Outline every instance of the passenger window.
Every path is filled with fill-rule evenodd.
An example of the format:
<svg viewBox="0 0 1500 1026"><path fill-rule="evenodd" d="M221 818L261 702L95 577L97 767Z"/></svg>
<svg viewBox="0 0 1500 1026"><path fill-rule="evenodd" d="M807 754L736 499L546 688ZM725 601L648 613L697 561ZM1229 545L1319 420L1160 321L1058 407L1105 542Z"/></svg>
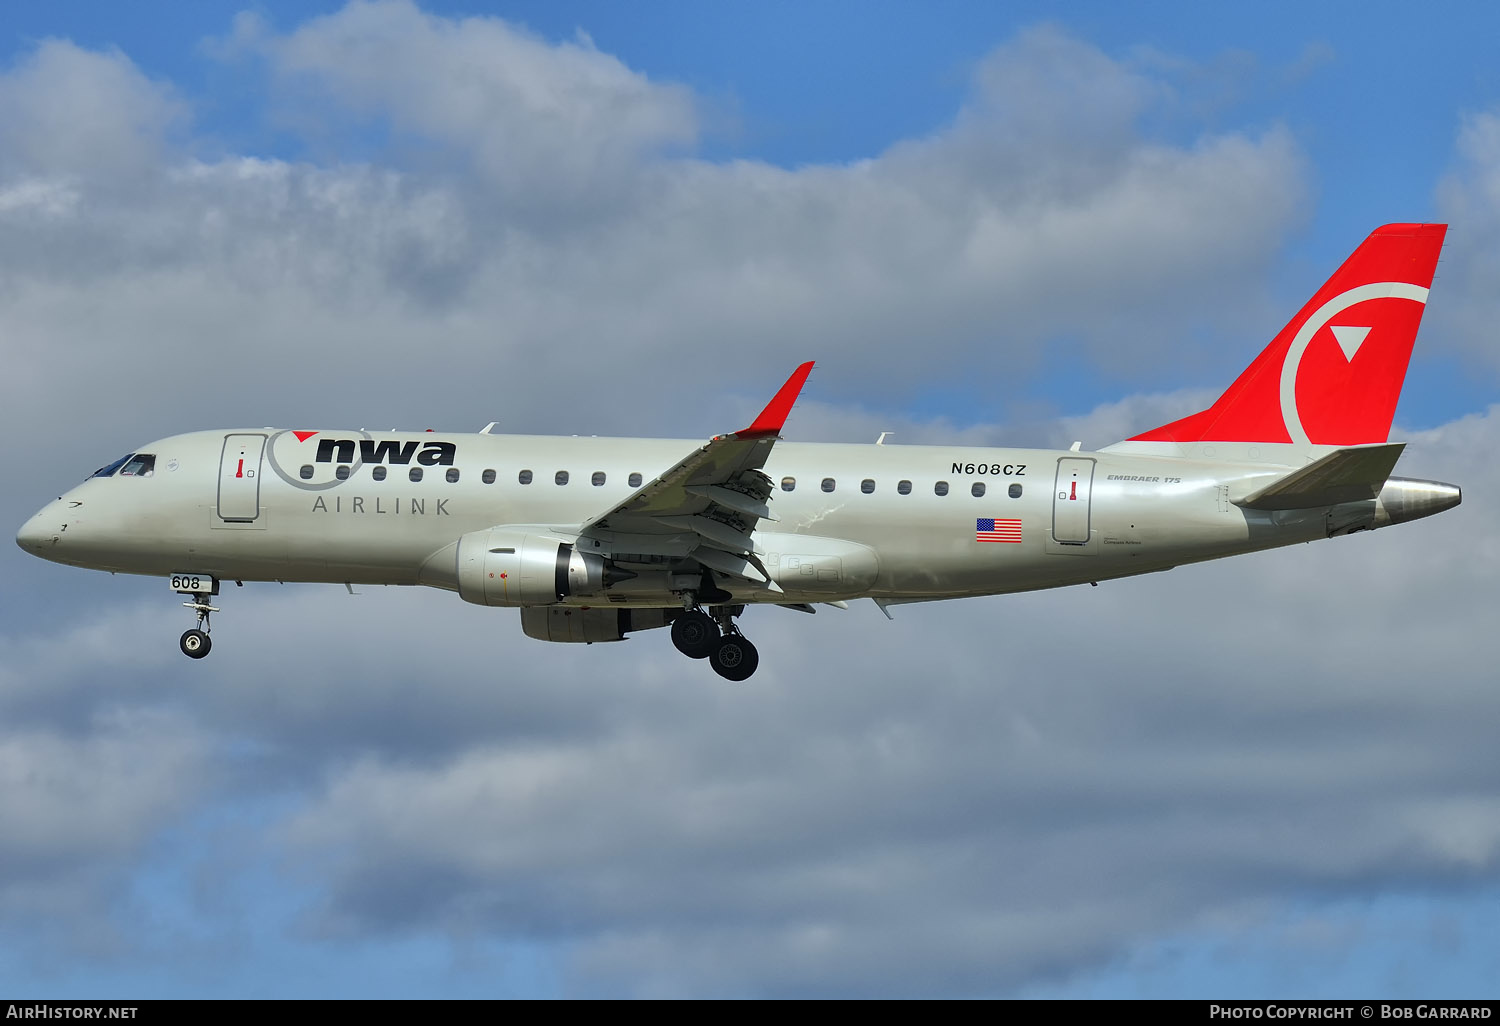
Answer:
<svg viewBox="0 0 1500 1026"><path fill-rule="evenodd" d="M533 472L527 468L519 472L518 479L519 483L523 485L529 485L533 480Z"/></svg>
<svg viewBox="0 0 1500 1026"><path fill-rule="evenodd" d="M971 488L971 494L975 497L981 497L985 494L986 488L985 484L982 482L975 482Z"/></svg>
<svg viewBox="0 0 1500 1026"><path fill-rule="evenodd" d="M1009 486L1008 493L1011 499L1020 498L1023 492L1022 484L1014 483Z"/></svg>
<svg viewBox="0 0 1500 1026"><path fill-rule="evenodd" d="M132 453L122 457L99 469L91 476L96 477L110 477L115 473L125 464L132 459L135 454Z"/></svg>
<svg viewBox="0 0 1500 1026"><path fill-rule="evenodd" d="M821 483L822 490L827 493L832 493L835 489L836 486L834 478L824 478Z"/></svg>
<svg viewBox="0 0 1500 1026"><path fill-rule="evenodd" d="M137 454L128 461L119 472L121 476L151 476L154 472L154 465L155 459L154 455Z"/></svg>
<svg viewBox="0 0 1500 1026"><path fill-rule="evenodd" d="M567 485L569 478L569 472L565 471L558 471L555 475L555 483L560 486Z"/></svg>
<svg viewBox="0 0 1500 1026"><path fill-rule="evenodd" d="M449 468L446 472L446 479L448 483L457 483L460 477L460 472L458 468Z"/></svg>
<svg viewBox="0 0 1500 1026"><path fill-rule="evenodd" d="M904 495L909 494L912 489L912 482L909 480L902 480L898 482L897 489L898 493Z"/></svg>
<svg viewBox="0 0 1500 1026"><path fill-rule="evenodd" d="M302 465L299 471L299 476L304 480L309 480L313 477L314 469L312 465Z"/></svg>
<svg viewBox="0 0 1500 1026"><path fill-rule="evenodd" d="M864 479L861 484L861 491L865 494L872 494L875 490L875 483L873 479Z"/></svg>
<svg viewBox="0 0 1500 1026"><path fill-rule="evenodd" d="M591 478L591 484L594 486L603 486L606 481L606 474L603 472L594 472Z"/></svg>
<svg viewBox="0 0 1500 1026"><path fill-rule="evenodd" d="M409 472L409 480L413 482L418 482L422 480L423 474L422 468L418 467L412 467Z"/></svg>
<svg viewBox="0 0 1500 1026"><path fill-rule="evenodd" d="M482 474L482 482L487 485L495 483L496 478L496 472L492 469L485 469Z"/></svg>
<svg viewBox="0 0 1500 1026"><path fill-rule="evenodd" d="M639 472L629 474L628 483L631 488L639 488L642 483L642 476Z"/></svg>
<svg viewBox="0 0 1500 1026"><path fill-rule="evenodd" d="M793 491L796 485L796 478L791 476L785 476L781 482L781 489L785 492L789 492Z"/></svg>
<svg viewBox="0 0 1500 1026"><path fill-rule="evenodd" d="M935 494L939 496L945 496L949 490L949 484L945 481L940 481L935 484L934 489Z"/></svg>
<svg viewBox="0 0 1500 1026"><path fill-rule="evenodd" d="M349 465L341 464L335 469L335 475L338 480L347 480L350 475L351 469Z"/></svg>
<svg viewBox="0 0 1500 1026"><path fill-rule="evenodd" d="M376 465L372 471L372 478L376 481L384 481L387 475L387 467Z"/></svg>

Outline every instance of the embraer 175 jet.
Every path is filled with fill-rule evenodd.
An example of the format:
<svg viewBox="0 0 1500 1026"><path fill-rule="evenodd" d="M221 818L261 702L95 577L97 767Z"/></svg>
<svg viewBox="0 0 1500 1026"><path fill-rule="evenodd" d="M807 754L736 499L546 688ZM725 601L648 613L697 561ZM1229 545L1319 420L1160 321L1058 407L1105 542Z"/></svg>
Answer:
<svg viewBox="0 0 1500 1026"><path fill-rule="evenodd" d="M431 586L481 605L518 607L526 635L553 642L605 642L668 625L674 646L734 681L751 676L759 656L736 622L749 604L772 604L804 611L867 596L882 606L1091 583L1415 520L1459 504L1458 486L1390 476L1404 445L1386 441L1447 226L1395 223L1375 230L1211 408L1096 451L782 442L780 433L813 365L802 364L749 427L707 441L410 433L265 428L202 431L165 438L112 462L30 518L16 536L22 549L49 560L104 571L166 576L198 619L179 644L194 659L208 655L211 604L226 579Z"/></svg>

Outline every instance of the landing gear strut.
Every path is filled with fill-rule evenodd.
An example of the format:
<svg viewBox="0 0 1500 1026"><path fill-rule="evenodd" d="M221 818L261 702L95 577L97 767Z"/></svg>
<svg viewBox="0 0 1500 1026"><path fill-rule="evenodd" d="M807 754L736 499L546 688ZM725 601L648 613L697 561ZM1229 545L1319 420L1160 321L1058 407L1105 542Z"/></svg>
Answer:
<svg viewBox="0 0 1500 1026"><path fill-rule="evenodd" d="M754 645L742 635L734 619L744 611L744 605L714 607L711 614L697 607L695 596L689 596L685 604L687 608L673 620L671 630L673 644L684 654L696 659L707 658L714 671L728 680L741 681L748 679L758 667L758 653Z"/></svg>
<svg viewBox="0 0 1500 1026"><path fill-rule="evenodd" d="M190 658L201 659L210 652L212 645L209 633L211 629L210 620L210 613L220 610L210 604L211 593L192 593L193 601L182 603L186 607L192 609L197 613L197 627L184 632L180 639L180 650Z"/></svg>

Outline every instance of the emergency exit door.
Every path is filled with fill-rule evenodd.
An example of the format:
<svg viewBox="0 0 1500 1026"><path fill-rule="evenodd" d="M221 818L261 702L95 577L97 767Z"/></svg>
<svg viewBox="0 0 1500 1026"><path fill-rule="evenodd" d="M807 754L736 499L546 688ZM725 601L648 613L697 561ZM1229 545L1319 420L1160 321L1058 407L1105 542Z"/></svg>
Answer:
<svg viewBox="0 0 1500 1026"><path fill-rule="evenodd" d="M1076 458L1060 458L1058 464L1054 497L1053 537L1058 543L1084 545L1090 541L1090 521L1091 489L1095 463L1092 459Z"/></svg>
<svg viewBox="0 0 1500 1026"><path fill-rule="evenodd" d="M266 436L259 434L231 434L226 436L221 457L217 505L219 519L231 522L253 522L260 516L259 493L262 457Z"/></svg>

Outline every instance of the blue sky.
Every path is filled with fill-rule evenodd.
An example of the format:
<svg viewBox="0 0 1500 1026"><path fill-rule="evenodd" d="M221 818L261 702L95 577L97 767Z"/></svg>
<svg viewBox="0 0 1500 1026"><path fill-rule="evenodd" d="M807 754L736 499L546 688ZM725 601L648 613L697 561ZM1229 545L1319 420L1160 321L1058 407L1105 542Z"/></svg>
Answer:
<svg viewBox="0 0 1500 1026"><path fill-rule="evenodd" d="M807 439L1100 446L1199 408L1228 383L1373 226L1393 220L1453 222L1397 419L1406 475L1459 481L1466 505L1429 525L1099 588L911 609L890 625L870 610L758 622L765 661L752 692L707 688L650 637L611 653L558 651L520 637L507 611L455 609L448 595L258 586L236 595L202 667L176 655L174 604L159 585L0 556L0 817L17 826L0 846L0 990L62 996L430 996L917 994L1083 996L1494 996L1500 949L1483 911L1500 887L1500 764L1481 725L1492 721L1494 570L1485 511L1500 474L1474 455L1498 443L1495 323L1500 272L1500 16L1477 4L1415 17L1409 5L989 4L17 4L7 5L0 66L0 428L45 443L6 453L0 507L13 524L90 469L147 440L181 430L277 422L704 437L740 422L800 359L821 361L788 432Z"/></svg>

